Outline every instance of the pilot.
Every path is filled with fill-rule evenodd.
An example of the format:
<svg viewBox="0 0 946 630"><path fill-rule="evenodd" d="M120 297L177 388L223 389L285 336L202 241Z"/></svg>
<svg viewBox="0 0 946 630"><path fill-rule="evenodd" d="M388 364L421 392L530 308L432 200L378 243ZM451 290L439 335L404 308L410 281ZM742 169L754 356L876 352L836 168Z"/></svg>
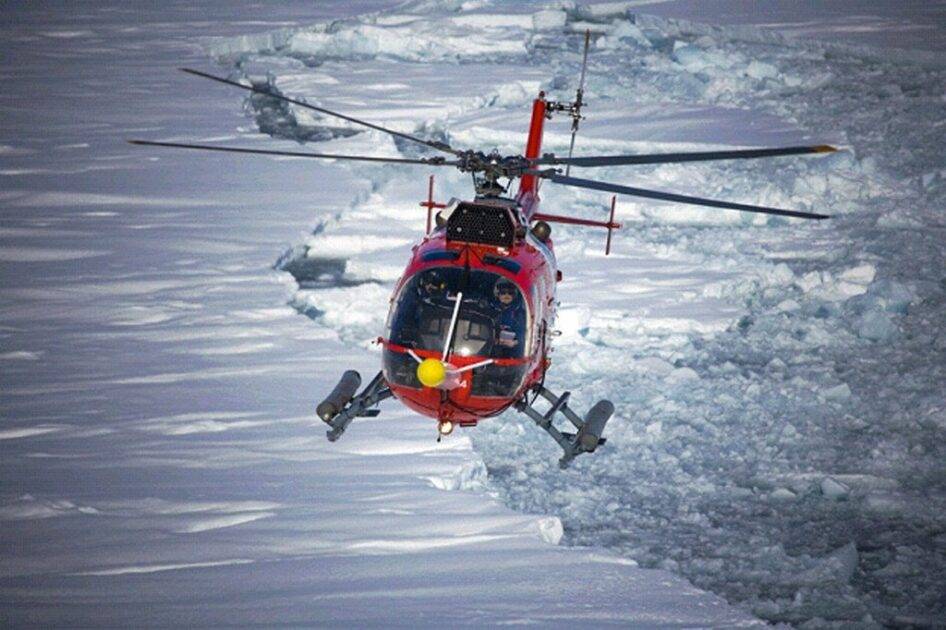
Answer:
<svg viewBox="0 0 946 630"><path fill-rule="evenodd" d="M431 269L422 273L418 287L418 295L421 301L434 304L441 304L445 301L446 295L447 284L441 273L435 269Z"/></svg>
<svg viewBox="0 0 946 630"><path fill-rule="evenodd" d="M392 338L396 343L409 347L416 347L421 333L421 326L425 313L429 311L429 306L442 306L446 300L446 282L440 272L435 269L429 269L420 273L416 278L411 291L405 291L399 303L396 319L392 327Z"/></svg>
<svg viewBox="0 0 946 630"><path fill-rule="evenodd" d="M447 290L448 286L445 276L439 269L429 269L420 273L414 288L414 296L409 305L405 305L404 316L400 323L400 337L405 345L417 348L432 349L422 345L431 343L428 338L425 343L423 338L439 332L432 328L442 317L438 316L448 307Z"/></svg>
<svg viewBox="0 0 946 630"><path fill-rule="evenodd" d="M514 284L505 278L501 278L494 286L493 293L496 300L499 312L496 318L496 356L503 358L512 358L521 356L523 351L525 323L525 312L520 293Z"/></svg>

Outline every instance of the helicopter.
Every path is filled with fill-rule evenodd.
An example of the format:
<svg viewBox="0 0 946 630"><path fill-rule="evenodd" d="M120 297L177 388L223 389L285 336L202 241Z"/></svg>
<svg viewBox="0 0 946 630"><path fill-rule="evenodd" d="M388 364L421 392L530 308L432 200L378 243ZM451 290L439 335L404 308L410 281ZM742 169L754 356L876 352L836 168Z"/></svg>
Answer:
<svg viewBox="0 0 946 630"><path fill-rule="evenodd" d="M558 463L564 469L577 455L592 453L607 440L602 434L616 407L608 400L598 401L581 417L569 405L570 392L555 394L543 385L550 366L551 339L555 334L556 285L564 278L556 263L550 222L607 229L605 255L610 254L612 231L622 226L614 221L617 195L814 220L827 219L828 215L703 198L572 177L571 168L751 159L834 152L836 148L824 145L695 152L572 157L582 113L590 33L586 32L579 84L573 101L552 101L541 90L533 102L524 154L507 156L455 148L444 142L422 138L340 113L262 87L187 68L183 72L279 100L419 145L439 154L431 157L396 158L256 149L145 140L128 140L137 145L247 154L447 167L471 174L475 193L473 200L438 203L433 200L434 178L430 176L426 201L419 204L427 209L426 234L412 249L410 261L395 286L383 334L376 339L382 348L382 368L363 388L360 374L349 369L315 411L328 426L327 439L336 441L356 417L377 417L379 403L393 396L410 409L437 421L437 441L459 427L471 427L512 407L549 434L564 451ZM608 221L541 213L539 190L542 182L613 193ZM545 122L558 114L571 118L571 140L567 158L541 152ZM574 427L574 431L561 430L554 425L560 413ZM534 406L540 396L550 405L544 412ZM518 190L511 194L514 181L519 180Z"/></svg>

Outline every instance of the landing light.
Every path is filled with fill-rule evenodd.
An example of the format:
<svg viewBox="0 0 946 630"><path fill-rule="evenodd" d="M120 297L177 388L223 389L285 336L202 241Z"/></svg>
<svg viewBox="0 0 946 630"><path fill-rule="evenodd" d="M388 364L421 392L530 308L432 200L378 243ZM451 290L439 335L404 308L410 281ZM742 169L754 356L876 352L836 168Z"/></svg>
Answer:
<svg viewBox="0 0 946 630"><path fill-rule="evenodd" d="M448 435L453 432L454 427L453 423L448 420L444 420L439 423L438 427L439 435L444 436Z"/></svg>

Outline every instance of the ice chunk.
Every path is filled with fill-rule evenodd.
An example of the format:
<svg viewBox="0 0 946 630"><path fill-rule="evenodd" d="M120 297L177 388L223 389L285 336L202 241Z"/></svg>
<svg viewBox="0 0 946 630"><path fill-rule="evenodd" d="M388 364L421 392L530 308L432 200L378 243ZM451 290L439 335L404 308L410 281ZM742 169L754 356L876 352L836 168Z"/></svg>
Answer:
<svg viewBox="0 0 946 630"><path fill-rule="evenodd" d="M857 333L860 337L874 341L883 341L892 338L898 331L897 327L886 313L878 310L871 310L863 315L857 325Z"/></svg>
<svg viewBox="0 0 946 630"><path fill-rule="evenodd" d="M587 329L592 316L591 308L580 306L564 306L558 313L557 322L557 326L564 337L582 334L582 331Z"/></svg>
<svg viewBox="0 0 946 630"><path fill-rule="evenodd" d="M873 576L888 578L910 576L918 576L919 572L918 568L909 562L899 560L895 560L878 571L871 572Z"/></svg>
<svg viewBox="0 0 946 630"><path fill-rule="evenodd" d="M906 314L909 306L915 298L915 291L903 283L892 280L879 280L871 285L868 293L870 301L879 308L892 313Z"/></svg>
<svg viewBox="0 0 946 630"><path fill-rule="evenodd" d="M674 367L668 362L658 357L645 357L634 362L635 367L660 377L665 377L674 371Z"/></svg>
<svg viewBox="0 0 946 630"><path fill-rule="evenodd" d="M793 299L786 299L779 303L776 308L782 312L793 312L798 311L801 307L798 302Z"/></svg>
<svg viewBox="0 0 946 630"><path fill-rule="evenodd" d="M678 47L675 45L673 56L674 60L691 72L698 72L712 65L706 54L701 50L695 46L689 45L683 45Z"/></svg>
<svg viewBox="0 0 946 630"><path fill-rule="evenodd" d="M787 502L794 501L796 497L795 493L786 488L782 487L775 490L769 494L769 499L775 502Z"/></svg>
<svg viewBox="0 0 946 630"><path fill-rule="evenodd" d="M755 79L776 78L778 75L778 71L775 66L769 63L754 60L751 61L746 69L746 75Z"/></svg>
<svg viewBox="0 0 946 630"><path fill-rule="evenodd" d="M850 387L845 383L841 384L831 388L824 392L824 398L829 401L842 402L848 400L851 396L851 392Z"/></svg>
<svg viewBox="0 0 946 630"><path fill-rule="evenodd" d="M289 50L298 55L317 57L354 58L370 58L381 56L412 61L429 60L454 60L461 56L471 56L524 53L525 49L523 42L515 39L494 37L491 29L481 27L495 22L497 16L483 15L453 17L450 24L436 23L418 23L381 27L369 24L361 24L328 32L318 30L295 32L287 42ZM527 24L532 25L531 17L526 14ZM508 21L512 16L501 16ZM481 26L478 30L470 27Z"/></svg>
<svg viewBox="0 0 946 630"><path fill-rule="evenodd" d="M464 464L458 469L451 473L435 476L425 477L433 486L441 490L454 491L483 491L486 486L488 474L484 461L476 459Z"/></svg>
<svg viewBox="0 0 946 630"><path fill-rule="evenodd" d="M668 383L674 384L689 381L699 380L700 378L697 372L690 368L682 367L673 370L665 379Z"/></svg>
<svg viewBox="0 0 946 630"><path fill-rule="evenodd" d="M513 107L530 101L539 88L537 83L530 81L516 81L503 84L496 88L495 95L490 101L490 104L501 107Z"/></svg>
<svg viewBox="0 0 946 630"><path fill-rule="evenodd" d="M562 539L563 533L563 526L561 520L557 517L551 516L539 519L536 524L539 534L543 540L553 545L558 545Z"/></svg>
<svg viewBox="0 0 946 630"><path fill-rule="evenodd" d="M865 285L870 284L874 279L876 272L874 265L870 264L864 264L846 270L839 275L840 279L848 282Z"/></svg>
<svg viewBox="0 0 946 630"><path fill-rule="evenodd" d="M608 34L597 41L596 46L603 49L608 48L619 48L625 42L629 41L641 47L651 47L650 42L641 30L637 26L630 22L626 21L622 21L617 23L613 29Z"/></svg>
<svg viewBox="0 0 946 630"><path fill-rule="evenodd" d="M849 583L858 564L859 556L854 543L851 542L836 550L821 560L817 565L805 572L801 577L803 583L820 583L831 582L844 584Z"/></svg>
<svg viewBox="0 0 946 630"><path fill-rule="evenodd" d="M280 29L254 34L247 34L231 37L216 39L209 47L209 51L213 56L221 59L232 57L236 58L245 53L256 53L274 51L286 45L292 33L291 29Z"/></svg>
<svg viewBox="0 0 946 630"><path fill-rule="evenodd" d="M601 19L602 18L614 16L622 16L630 9L640 4L639 0L619 0L617 1L582 4L579 9L581 15L584 17Z"/></svg>
<svg viewBox="0 0 946 630"><path fill-rule="evenodd" d="M818 298L831 301L843 301L865 293L874 276L875 271L873 265L862 265L844 271L836 277L829 271L816 271L810 272L795 280L795 284L805 293Z"/></svg>
<svg viewBox="0 0 946 630"><path fill-rule="evenodd" d="M803 292L807 293L816 287L824 283L824 279L821 273L816 271L812 271L803 275L802 277L797 279L796 284Z"/></svg>
<svg viewBox="0 0 946 630"><path fill-rule="evenodd" d="M821 481L820 488L822 495L831 500L839 500L846 499L850 492L850 488L844 484L830 477L827 477Z"/></svg>
<svg viewBox="0 0 946 630"><path fill-rule="evenodd" d="M865 499L865 505L869 511L886 515L894 515L902 513L907 509L905 503L898 495L887 493L871 493Z"/></svg>
<svg viewBox="0 0 946 630"><path fill-rule="evenodd" d="M543 10L536 13L532 16L533 29L537 31L544 30L560 29L565 27L567 14L561 10Z"/></svg>

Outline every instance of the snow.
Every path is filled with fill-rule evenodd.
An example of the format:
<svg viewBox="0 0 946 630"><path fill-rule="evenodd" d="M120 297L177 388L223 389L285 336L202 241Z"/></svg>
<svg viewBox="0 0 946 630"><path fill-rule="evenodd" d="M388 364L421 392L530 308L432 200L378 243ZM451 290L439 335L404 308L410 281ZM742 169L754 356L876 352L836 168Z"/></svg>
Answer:
<svg viewBox="0 0 946 630"><path fill-rule="evenodd" d="M0 432L0 440L9 440L28 437L56 432L61 430L61 427L55 427L33 426L35 427L15 428L5 429Z"/></svg>
<svg viewBox="0 0 946 630"><path fill-rule="evenodd" d="M543 10L532 15L532 28L537 31L543 30L561 29L565 26L567 18L566 12L561 10Z"/></svg>
<svg viewBox="0 0 946 630"><path fill-rule="evenodd" d="M330 389L341 365L369 374L378 367L377 352L360 332L379 329L392 280L421 221L415 202L387 195L374 170L293 160L251 162L143 151L123 143L129 136L166 137L272 146L240 108L241 97L174 72L179 65L213 66L207 51L276 50L311 23L381 9L385 3L261 6L245 3L204 4L199 16L182 4L154 7L88 6L65 15L38 5L18 9L18 22L4 26L4 73L33 92L29 107L5 97L0 139L5 177L0 234L2 379L0 451L0 595L5 625L104 626L317 625L441 627L446 624L637 625L758 625L750 615L664 571L644 570L609 550L575 550L559 545L565 530L558 516L516 513L489 495L486 469L466 434L439 445L429 423L395 407L351 427L341 443L329 444L313 411L320 393ZM370 102L369 94L385 94L376 109L401 98L390 122L412 130L414 78L436 96L447 82L476 81L482 92L469 104L446 95L418 111L435 119L496 103L509 108L527 101L547 73L539 71L497 82L491 70L457 77L452 58L393 79L391 54L356 64L346 59L315 69L271 57L281 88L303 88L309 71L326 90L338 74L336 97ZM287 249L343 259L341 277L315 257L308 297L274 263ZM315 223L340 232L385 207L392 211L376 238L320 239L305 232ZM400 152L389 139L323 132L340 151ZM501 15L444 23L483 30L483 41L522 54L522 45L490 33L507 20ZM410 52L416 19L403 19L388 42ZM343 74L354 68L384 89L361 90ZM291 112L268 110L281 123L300 128ZM531 28L531 9L512 29ZM323 319L319 325L297 314L299 309Z"/></svg>
<svg viewBox="0 0 946 630"><path fill-rule="evenodd" d="M42 248L7 247L0 249L0 261L28 263L32 262L59 261L75 260L106 255L109 251L95 250L77 250Z"/></svg>
<svg viewBox="0 0 946 630"><path fill-rule="evenodd" d="M639 9L640 12L668 18L682 18L712 25L720 25L736 37L759 37L759 32L764 31L768 36L794 40L813 40L850 45L869 45L883 48L882 54L892 49L907 49L915 51L940 51L944 48L940 33L944 23L940 4L913 0L892 3L881 0L836 0L827 3L805 4L775 0L759 0L747 11L745 3L722 0L672 0L668 2L655 2Z"/></svg>
<svg viewBox="0 0 946 630"><path fill-rule="evenodd" d="M129 574L140 574L187 569L216 567L245 564L251 564L254 560L244 559L234 559L230 560L158 565L128 566L111 569L96 571L86 571L73 574L79 576L115 576Z"/></svg>
<svg viewBox="0 0 946 630"><path fill-rule="evenodd" d="M31 109L7 98L0 137L3 178L0 268L3 272L0 509L6 546L0 588L13 622L114 625L383 624L394 605L404 625L515 623L732 626L762 620L810 627L918 623L941 619L944 579L944 305L942 115L944 71L938 51L936 12L920 5L761 3L751 12L735 1L660 3L395 3L208 6L200 19L176 6L129 15L88 8L66 18L36 9L9 30L4 73L37 87ZM617 404L605 446L561 472L549 438L512 413L436 444L432 425L389 402L378 419L358 419L339 443L327 444L312 407L343 369L378 370L378 336L393 283L423 227L427 169L154 152L124 146L126 137L192 139L260 147L414 156L416 147L173 73L184 64L271 84L284 93L462 147L521 151L529 102L540 87L563 99L573 91L585 27L594 33L578 154L667 151L812 143L841 146L835 155L748 162L598 169L587 176L634 185L833 214L820 224L620 198L612 257L603 257L603 234L557 225L553 234L564 278L550 388L571 391L577 409L607 397ZM546 212L603 218L608 196L550 185L542 189ZM436 172L435 198L466 197L469 179L446 169ZM567 151L568 122L548 125L546 151ZM910 51L862 47L895 39ZM82 118L60 101L62 92L79 100ZM155 611L155 597L176 606Z"/></svg>

